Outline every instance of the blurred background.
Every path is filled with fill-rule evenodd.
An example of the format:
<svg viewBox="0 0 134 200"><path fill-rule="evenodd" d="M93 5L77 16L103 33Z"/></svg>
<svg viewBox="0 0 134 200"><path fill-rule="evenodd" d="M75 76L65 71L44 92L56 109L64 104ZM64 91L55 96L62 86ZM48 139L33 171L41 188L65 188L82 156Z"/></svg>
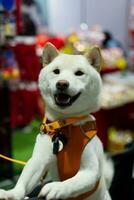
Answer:
<svg viewBox="0 0 134 200"><path fill-rule="evenodd" d="M102 0L100 1L94 0L7 0L0 0L0 154L27 162L31 155L36 136L38 134L40 124L44 115L45 107L38 88L38 75L42 67L41 58L43 47L48 41L55 45L61 52L69 54L81 54L85 53L87 49L93 45L100 46L104 60L104 64L102 67L101 74L103 82L103 88L101 104L101 108L97 113L93 113L97 120L98 128L98 135L103 143L105 150L113 160L115 169L115 174L110 191L113 200L130 200L134 199L134 0ZM15 183L23 167L23 166L6 161L0 157L0 188L11 188Z"/></svg>

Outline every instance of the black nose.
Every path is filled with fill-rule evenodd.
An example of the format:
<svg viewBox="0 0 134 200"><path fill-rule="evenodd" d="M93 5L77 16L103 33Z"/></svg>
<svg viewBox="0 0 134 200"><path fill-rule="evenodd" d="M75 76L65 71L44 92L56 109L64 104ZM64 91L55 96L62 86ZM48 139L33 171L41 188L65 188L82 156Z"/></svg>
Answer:
<svg viewBox="0 0 134 200"><path fill-rule="evenodd" d="M56 84L56 88L59 90L63 91L66 90L69 86L69 82L65 80L59 80Z"/></svg>

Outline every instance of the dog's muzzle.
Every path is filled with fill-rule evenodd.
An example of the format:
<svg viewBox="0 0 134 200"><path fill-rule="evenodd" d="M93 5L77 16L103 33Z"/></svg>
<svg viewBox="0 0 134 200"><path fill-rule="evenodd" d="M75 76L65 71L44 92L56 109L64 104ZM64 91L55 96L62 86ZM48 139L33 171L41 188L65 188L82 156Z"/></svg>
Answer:
<svg viewBox="0 0 134 200"><path fill-rule="evenodd" d="M79 92L75 95L74 96L70 96L70 95L64 92L61 92L57 91L54 96L55 101L56 105L57 105L62 108L65 108L73 104L79 97L81 93L82 92Z"/></svg>
<svg viewBox="0 0 134 200"><path fill-rule="evenodd" d="M66 80L59 80L56 84L56 92L54 96L55 101L56 105L62 108L65 108L71 105L77 100L81 93L82 92L78 92L76 95L72 96L68 94L69 84L70 83Z"/></svg>

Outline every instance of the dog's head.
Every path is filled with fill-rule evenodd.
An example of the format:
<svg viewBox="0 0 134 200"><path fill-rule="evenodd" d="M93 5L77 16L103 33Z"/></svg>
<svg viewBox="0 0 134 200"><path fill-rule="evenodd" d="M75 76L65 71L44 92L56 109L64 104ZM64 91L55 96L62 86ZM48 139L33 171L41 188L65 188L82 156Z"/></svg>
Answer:
<svg viewBox="0 0 134 200"><path fill-rule="evenodd" d="M69 115L72 116L87 113L93 112L97 110L100 102L101 84L101 80L99 72L101 67L102 59L99 48L98 47L94 47L87 52L86 55L72 55L62 54L58 52L58 51L52 44L48 43L44 48L42 59L43 59L43 68L40 73L39 78L39 87L46 104L46 107L54 111L54 112L61 113L65 115Z"/></svg>

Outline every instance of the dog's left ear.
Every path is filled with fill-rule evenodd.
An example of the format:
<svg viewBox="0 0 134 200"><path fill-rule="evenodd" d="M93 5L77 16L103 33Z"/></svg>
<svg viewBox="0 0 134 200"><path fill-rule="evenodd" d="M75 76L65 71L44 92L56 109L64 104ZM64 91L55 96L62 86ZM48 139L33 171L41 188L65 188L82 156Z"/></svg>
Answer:
<svg viewBox="0 0 134 200"><path fill-rule="evenodd" d="M51 62L53 62L51 61L59 55L59 53L55 46L49 42L48 42L45 46L43 50L42 60L43 64L43 68L44 67L47 65Z"/></svg>
<svg viewBox="0 0 134 200"><path fill-rule="evenodd" d="M97 46L95 46L93 47L86 52L85 56L91 65L99 72L100 72L103 61L102 56L100 50L101 49Z"/></svg>

